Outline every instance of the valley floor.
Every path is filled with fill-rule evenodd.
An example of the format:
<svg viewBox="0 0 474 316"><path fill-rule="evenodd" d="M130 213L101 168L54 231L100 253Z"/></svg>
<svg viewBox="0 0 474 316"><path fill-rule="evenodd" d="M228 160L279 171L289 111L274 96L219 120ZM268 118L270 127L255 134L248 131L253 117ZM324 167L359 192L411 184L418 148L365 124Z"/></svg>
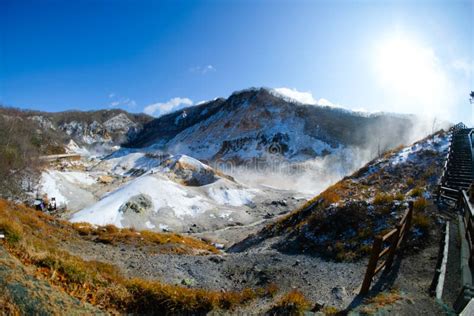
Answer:
<svg viewBox="0 0 474 316"><path fill-rule="evenodd" d="M0 261L0 266L7 267L17 257L22 261L13 265L30 265L29 272L32 276L45 272L47 282L57 279L58 263L52 264L42 257L50 251L58 257L62 254L72 255L78 265L90 273L89 264L94 267L107 263L122 276L112 281L106 291L115 291L115 285L130 296L134 312L140 308L143 298L150 306L156 300L166 306L182 290L194 299L201 295L211 302L196 314L211 312L227 314L267 314L288 293L298 289L310 303L304 304L304 310L320 311L328 315L362 314L397 315L443 315L448 310L434 301L428 294L436 266L441 223L445 220L433 202L433 187L446 145L445 136L435 136L397 152L393 152L372 162L353 176L347 177L321 194L307 211L301 206L307 202L295 192L260 187L252 189L188 156L169 157L163 160L141 153L130 153L86 165L68 165L69 170L50 170L43 177L43 187L74 204L85 208L77 213L57 212L53 218L24 208L1 203L7 210L0 209L0 227L7 230L9 240L0 243L11 252L12 260ZM416 199L424 203L411 233L415 246L408 244L397 259L391 271L375 280L371 293L363 298L357 295L367 267L368 252L359 251L362 245L370 251L374 236L389 228L408 199ZM325 258L323 252L335 254L336 244L340 251L352 256ZM257 294L259 288L274 288L273 295ZM169 227L158 221L166 219L181 236L169 232ZM12 239L11 231L17 231L26 236L27 245L20 237ZM179 203L184 203L191 215L181 216ZM0 274L0 285L8 285L8 277ZM131 311L119 304L112 306L122 312ZM241 297L230 305L228 296ZM360 203L353 208L346 207L358 199ZM80 299L89 302L94 302L87 294ZM11 225L12 213L19 228ZM193 313L197 303L193 301L189 308ZM134 229L118 229L126 224ZM292 249L298 242L305 247ZM69 294L74 298L77 293L75 288ZM245 299L252 288L252 299ZM175 306L183 305L182 301L176 300Z"/></svg>
<svg viewBox="0 0 474 316"><path fill-rule="evenodd" d="M314 306L323 305L352 315L380 313L387 315L442 315L446 312L427 294L436 264L438 248L438 231L432 231L432 237L423 249L408 249L402 257L398 257L391 272L374 283L372 294L362 300L357 294L365 272L367 261L363 260L356 263L338 263L324 260L313 255L281 253L272 246L279 241L279 237L268 239L243 252L223 252L216 254L204 254L200 255L164 253L163 248L148 244L121 242L108 242L101 239L79 238L67 238L58 241L58 248L86 260L100 261L116 265L125 276L132 278L142 278L192 288L204 288L209 290L228 291L262 287L272 283L278 285L278 293L276 298L265 298L253 301L230 312L222 312L232 314L238 311L250 314L265 314L275 303L278 298L294 289L301 291ZM0 264L4 268L16 259L9 257L2 249L3 258ZM7 280L12 278L0 274L1 284L8 286ZM396 295L394 301L390 301L391 295ZM49 286L43 281L33 281L45 283L40 286ZM35 269L25 268L33 273ZM14 266L21 267L18 261ZM17 284L30 282L25 280ZM79 305L83 308L93 308Z"/></svg>

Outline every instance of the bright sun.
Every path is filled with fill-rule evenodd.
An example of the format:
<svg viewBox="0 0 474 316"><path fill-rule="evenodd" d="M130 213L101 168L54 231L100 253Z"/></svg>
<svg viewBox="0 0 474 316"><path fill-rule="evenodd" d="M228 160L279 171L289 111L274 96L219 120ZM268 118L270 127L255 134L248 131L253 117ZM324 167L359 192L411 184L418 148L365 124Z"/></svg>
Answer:
<svg viewBox="0 0 474 316"><path fill-rule="evenodd" d="M435 97L437 89L441 89L443 82L442 73L439 67L439 62L431 49L422 46L415 41L404 37L398 36L381 42L376 49L375 64L377 72L377 77L381 85L390 91L400 99L409 100L417 104L426 104L432 102Z"/></svg>

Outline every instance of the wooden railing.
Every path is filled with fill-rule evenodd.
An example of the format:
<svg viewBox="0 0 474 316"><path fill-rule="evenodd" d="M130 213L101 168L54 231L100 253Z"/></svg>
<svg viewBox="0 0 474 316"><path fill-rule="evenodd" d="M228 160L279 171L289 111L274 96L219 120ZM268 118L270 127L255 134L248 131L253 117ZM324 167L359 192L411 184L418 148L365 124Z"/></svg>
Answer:
<svg viewBox="0 0 474 316"><path fill-rule="evenodd" d="M461 214L463 218L463 222L465 230L465 237L468 243L469 257L469 265L474 268L474 209L474 205L470 202L469 197L467 192L463 190L460 197L459 202L459 207Z"/></svg>
<svg viewBox="0 0 474 316"><path fill-rule="evenodd" d="M467 192L463 190L460 195L458 205L461 214L460 220L461 250L460 267L461 265L461 288L454 306L455 311L458 313L462 311L470 300L474 297L474 284L473 280L474 262L474 206L469 199L469 196Z"/></svg>
<svg viewBox="0 0 474 316"><path fill-rule="evenodd" d="M437 194L438 202L442 199L449 201L454 204L459 200L456 197L460 194L460 190L448 187L449 186L444 185L447 172L448 172L448 164L451 158L453 149L453 143L454 135L458 132L463 129L468 129L463 123L459 123L451 127L450 131L449 142L448 153L446 157L441 176L438 183ZM468 137L471 144L470 148L472 160L473 170L474 172L474 150L472 141L474 132L474 128L469 132Z"/></svg>
<svg viewBox="0 0 474 316"><path fill-rule="evenodd" d="M373 244L371 256L369 261L364 279L359 294L364 295L368 293L372 282L375 275L384 269L388 271L391 267L397 251L405 239L411 225L413 214L413 202L409 201L409 206L402 218L395 228L381 236L376 236ZM384 256L386 259L379 262ZM388 244L388 246L384 245Z"/></svg>
<svg viewBox="0 0 474 316"><path fill-rule="evenodd" d="M437 188L437 193L438 203L442 197L443 198L449 200L454 201L448 194L448 192L456 193L457 195L458 191L457 190L449 188L445 186L443 186L445 179L448 167L448 162L449 162L452 150L453 143L452 143L454 135L454 125L450 130L449 141L449 145L446 158L443 167L441 176L439 179ZM458 123L456 126L463 123Z"/></svg>

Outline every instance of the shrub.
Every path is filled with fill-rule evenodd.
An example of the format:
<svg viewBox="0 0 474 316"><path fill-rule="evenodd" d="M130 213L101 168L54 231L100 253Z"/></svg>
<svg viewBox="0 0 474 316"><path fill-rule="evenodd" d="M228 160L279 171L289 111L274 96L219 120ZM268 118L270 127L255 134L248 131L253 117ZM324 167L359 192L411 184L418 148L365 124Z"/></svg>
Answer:
<svg viewBox="0 0 474 316"><path fill-rule="evenodd" d="M431 221L430 217L422 213L414 213L413 216L412 223L415 227L420 229L421 231L425 233L429 231L429 229L431 226Z"/></svg>
<svg viewBox="0 0 474 316"><path fill-rule="evenodd" d="M1 218L0 221L0 231L4 231L6 240L9 242L14 243L18 242L21 240L23 231L21 226L14 221L10 219Z"/></svg>
<svg viewBox="0 0 474 316"><path fill-rule="evenodd" d="M336 307L330 306L325 306L324 308L323 306L322 312L327 316L338 315L342 313Z"/></svg>
<svg viewBox="0 0 474 316"><path fill-rule="evenodd" d="M428 180L433 177L437 175L437 168L435 166L431 165L426 170L423 175L423 178L426 180Z"/></svg>
<svg viewBox="0 0 474 316"><path fill-rule="evenodd" d="M414 211L415 213L424 211L425 209L428 205L428 203L426 199L421 197L414 201L414 206L413 204Z"/></svg>
<svg viewBox="0 0 474 316"><path fill-rule="evenodd" d="M384 193L377 193L375 197L374 198L373 204L378 205L388 204L393 202L394 198L394 197L388 194Z"/></svg>
<svg viewBox="0 0 474 316"><path fill-rule="evenodd" d="M266 290L266 294L271 297L274 297L277 293L279 289L278 287L275 283L271 283L267 285Z"/></svg>
<svg viewBox="0 0 474 316"><path fill-rule="evenodd" d="M320 197L323 199L325 204L328 205L339 202L341 199L341 198L335 191L331 190L327 190L320 194Z"/></svg>
<svg viewBox="0 0 474 316"><path fill-rule="evenodd" d="M94 227L89 223L81 222L79 223L73 223L72 226L80 235L87 235L91 234L94 230Z"/></svg>
<svg viewBox="0 0 474 316"><path fill-rule="evenodd" d="M403 193L399 192L400 193L397 193L394 197L395 200L400 201L404 201L405 199L405 195Z"/></svg>
<svg viewBox="0 0 474 316"><path fill-rule="evenodd" d="M412 190L411 189L410 196L413 197L418 197L422 196L423 192L423 189L421 187L417 187Z"/></svg>
<svg viewBox="0 0 474 316"><path fill-rule="evenodd" d="M68 258L67 259L56 256L52 254L49 254L42 258L37 259L36 263L40 266L49 268L54 271L58 271L70 280L70 282L77 283L84 283L87 279L87 269L83 266L83 262L80 260L72 260Z"/></svg>
<svg viewBox="0 0 474 316"><path fill-rule="evenodd" d="M355 252L348 250L346 251L341 251L336 254L336 261L345 262L351 262L356 260L358 256Z"/></svg>
<svg viewBox="0 0 474 316"><path fill-rule="evenodd" d="M311 304L301 292L297 290L293 290L288 293L279 300L276 303L269 312L270 315L301 315L307 310L311 307Z"/></svg>
<svg viewBox="0 0 474 316"><path fill-rule="evenodd" d="M402 298L398 290L392 290L389 292L383 292L379 293L375 296L369 298L364 301L365 306L360 310L361 314L369 315L376 314L377 310L387 305L391 305L393 304Z"/></svg>

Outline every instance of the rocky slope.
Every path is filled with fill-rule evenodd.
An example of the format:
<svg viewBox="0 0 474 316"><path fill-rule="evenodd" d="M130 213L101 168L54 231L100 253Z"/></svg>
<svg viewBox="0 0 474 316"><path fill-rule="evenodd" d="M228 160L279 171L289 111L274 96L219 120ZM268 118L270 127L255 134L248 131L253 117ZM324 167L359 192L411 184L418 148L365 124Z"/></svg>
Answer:
<svg viewBox="0 0 474 316"><path fill-rule="evenodd" d="M152 146L174 153L186 154L202 160L211 161L232 161L242 164L252 159L283 158L292 161L302 161L337 152L344 148L351 147L364 148L372 151L385 150L412 141L414 117L385 114L373 114L369 115L325 106L306 105L288 99L270 89L260 88L236 92L226 99L221 98L160 117L146 124L141 132L136 135L126 146L133 147L143 147Z"/></svg>
<svg viewBox="0 0 474 316"><path fill-rule="evenodd" d="M246 225L256 222L272 212L267 204L280 198L282 193L270 189L249 187L195 159L184 155L158 155L150 153L135 152L124 154L117 152L85 171L50 171L44 175L41 189L51 196L55 196L59 204L65 203L69 209L80 211L72 215L72 222L87 222L99 225L113 224L119 227L130 227L160 231L197 232L213 231L224 227ZM283 203L284 207L297 202L293 199ZM100 183L105 177L110 177L110 183ZM278 213L278 204L271 208ZM84 208L84 201L90 201ZM285 196L289 196L290 192L284 192ZM76 196L81 196L80 200L76 200ZM74 183L77 188L72 188Z"/></svg>
<svg viewBox="0 0 474 316"><path fill-rule="evenodd" d="M23 122L31 126L31 129L36 129L38 134L47 135L51 142L58 146L64 145L68 144L71 140L79 146L89 146L95 144L105 144L118 145L128 140L138 133L142 128L144 124L151 120L151 117L143 114L134 114L121 110L105 110L82 112L84 111L49 112L27 111L9 108L0 107L0 114L4 117L14 118Z"/></svg>
<svg viewBox="0 0 474 316"><path fill-rule="evenodd" d="M84 223L69 223L11 204L5 209L0 202L0 229L6 231L5 249L28 265L38 278L62 288L70 295L92 304L106 312L146 313L157 308L177 309L189 313L201 313L204 307L195 300L205 303L205 312L263 314L275 309L287 295L296 288L310 301L303 307L328 314L340 310L364 314L393 310L395 314L410 315L415 312L428 315L442 315L441 308L426 294L436 264L437 248L443 217L432 203L432 194L441 170L448 145L447 134L440 132L410 146L396 149L376 159L288 215L283 214L295 207L281 200L281 210L252 224L213 230L213 234L189 233L214 243L231 231L234 247L221 252L207 243L170 233L160 234L132 229L119 229L111 225L95 227ZM121 182L124 176L133 178L103 197L94 209L95 215L112 210L122 225L127 223L126 213L147 215L161 208L159 203L168 204L174 209L173 203L206 202L212 197L206 193L177 195L169 190L201 189L211 190L222 184L236 186L234 180L187 156L154 155L147 153L122 150L96 164L87 166L88 176L76 171L57 171L57 177L79 184L85 188L89 185L100 187L99 182L88 179L108 170L113 182ZM373 296L363 300L356 295L364 274L373 235L382 232L397 221L408 199L416 200L416 211L405 255L397 258L394 270L388 277L375 280ZM151 203L145 198L136 195L161 195ZM11 295L7 299L18 305L19 298ZM239 210L253 211L240 206ZM225 300L231 297L234 304ZM272 202L265 207L270 210ZM381 288L383 294L376 295Z"/></svg>
<svg viewBox="0 0 474 316"><path fill-rule="evenodd" d="M313 253L331 260L342 261L353 261L368 255L374 236L385 232L395 225L407 207L406 201L414 201L414 210L413 229L410 239L411 246L419 246L429 238L430 231L436 227L435 223L439 223L439 219L434 209L434 198L448 148L449 142L447 133L439 132L407 147L398 148L372 161L356 172L330 187L298 209L276 222L264 228L258 233L235 245L232 250L237 252L254 247L267 240L273 240L273 247L286 252L293 252Z"/></svg>

